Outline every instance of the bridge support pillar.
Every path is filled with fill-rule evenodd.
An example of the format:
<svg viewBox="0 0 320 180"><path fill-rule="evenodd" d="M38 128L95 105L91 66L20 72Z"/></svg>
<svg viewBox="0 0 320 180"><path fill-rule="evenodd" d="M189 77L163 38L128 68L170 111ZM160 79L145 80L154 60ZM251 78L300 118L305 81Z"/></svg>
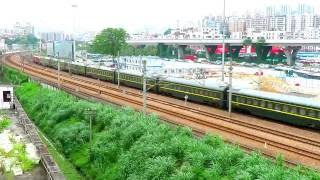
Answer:
<svg viewBox="0 0 320 180"><path fill-rule="evenodd" d="M168 56L167 55L168 45L162 44L164 43L159 43L157 47L158 49L158 56L163 58L164 57Z"/></svg>
<svg viewBox="0 0 320 180"><path fill-rule="evenodd" d="M301 49L301 46L287 46L284 48L284 52L287 58L287 63L289 66L293 66L295 64L297 52Z"/></svg>
<svg viewBox="0 0 320 180"><path fill-rule="evenodd" d="M231 45L227 48L229 48L229 53L231 57L231 58L236 59L234 58L239 58L239 53L242 47L243 49L243 46L233 46Z"/></svg>
<svg viewBox="0 0 320 180"><path fill-rule="evenodd" d="M184 55L184 52L187 46L185 45L178 45L178 59L183 59Z"/></svg>
<svg viewBox="0 0 320 180"><path fill-rule="evenodd" d="M208 60L212 60L212 56L215 52L216 48L217 50L217 45L205 45L204 48L206 53L206 57Z"/></svg>

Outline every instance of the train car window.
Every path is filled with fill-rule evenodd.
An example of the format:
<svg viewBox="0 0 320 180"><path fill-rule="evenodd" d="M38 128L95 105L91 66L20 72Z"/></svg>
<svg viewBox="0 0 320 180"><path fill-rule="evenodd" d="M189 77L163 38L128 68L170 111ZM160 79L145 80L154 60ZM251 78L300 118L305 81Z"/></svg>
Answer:
<svg viewBox="0 0 320 180"><path fill-rule="evenodd" d="M281 109L281 105L277 103L276 105L275 103L275 110L276 110L280 111Z"/></svg>
<svg viewBox="0 0 320 180"><path fill-rule="evenodd" d="M241 103L245 103L246 102L246 98L242 97L241 97L240 101Z"/></svg>
<svg viewBox="0 0 320 180"><path fill-rule="evenodd" d="M314 110L309 110L308 115L308 116L312 117L316 117L316 111Z"/></svg>
<svg viewBox="0 0 320 180"><path fill-rule="evenodd" d="M291 108L290 112L296 114L297 112L297 107L293 107L295 106L291 107Z"/></svg>
<svg viewBox="0 0 320 180"><path fill-rule="evenodd" d="M251 105L252 103L252 99L248 98L247 100L247 104Z"/></svg>
<svg viewBox="0 0 320 180"><path fill-rule="evenodd" d="M273 103L272 102L268 102L267 105L267 106L269 109L273 109Z"/></svg>
<svg viewBox="0 0 320 180"><path fill-rule="evenodd" d="M300 108L300 110L299 114L304 116L305 114L306 116L306 109L302 108Z"/></svg>
<svg viewBox="0 0 320 180"><path fill-rule="evenodd" d="M202 95L206 96L207 92L206 90L202 90Z"/></svg>
<svg viewBox="0 0 320 180"><path fill-rule="evenodd" d="M240 101L240 97L238 96L236 96L235 99L236 102L239 102Z"/></svg>
<svg viewBox="0 0 320 180"><path fill-rule="evenodd" d="M209 96L209 91L207 89L204 93L205 96Z"/></svg>
<svg viewBox="0 0 320 180"><path fill-rule="evenodd" d="M259 105L259 101L255 99L253 101L253 105L258 106Z"/></svg>
<svg viewBox="0 0 320 180"><path fill-rule="evenodd" d="M288 112L289 112L289 106L287 105L283 105L283 111Z"/></svg>
<svg viewBox="0 0 320 180"><path fill-rule="evenodd" d="M266 107L266 102L262 100L261 102L260 100L260 106L262 107Z"/></svg>
<svg viewBox="0 0 320 180"><path fill-rule="evenodd" d="M184 92L188 92L189 88L185 87L182 87L182 89Z"/></svg>
<svg viewBox="0 0 320 180"><path fill-rule="evenodd" d="M195 89L193 88L189 88L189 92L194 93L195 93Z"/></svg>

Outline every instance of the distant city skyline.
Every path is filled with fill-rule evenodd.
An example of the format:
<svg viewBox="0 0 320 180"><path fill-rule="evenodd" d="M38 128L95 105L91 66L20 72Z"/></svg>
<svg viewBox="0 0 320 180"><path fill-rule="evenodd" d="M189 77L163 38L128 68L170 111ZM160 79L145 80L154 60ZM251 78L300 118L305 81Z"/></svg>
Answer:
<svg viewBox="0 0 320 180"><path fill-rule="evenodd" d="M195 22L208 15L222 15L223 0L211 0L185 1L182 2L178 1L163 0L158 2L154 1L141 0L131 1L121 0L109 2L110 1L89 0L91 1L83 0L74 1L70 0L33 0L25 1L11 0L2 2L2 8L0 12L0 28L9 28L13 26L15 22L29 22L35 25L35 32L52 31L63 31L71 34L73 30L74 15L76 32L93 31L99 31L107 27L122 27L131 32L147 31L152 32L162 32L166 29L175 25L179 21L193 21ZM284 4L295 7L299 4L307 4L312 6L316 13L320 8L320 3L312 0L270 0L266 2L262 0L226 0L226 16L244 14L248 11L255 12L265 12L267 6L280 6ZM77 4L78 8L72 8L71 4Z"/></svg>

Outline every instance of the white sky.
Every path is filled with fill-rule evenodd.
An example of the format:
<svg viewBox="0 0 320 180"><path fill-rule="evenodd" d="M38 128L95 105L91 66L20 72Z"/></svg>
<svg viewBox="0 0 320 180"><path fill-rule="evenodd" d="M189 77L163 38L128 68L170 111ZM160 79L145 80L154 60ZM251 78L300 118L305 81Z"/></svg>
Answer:
<svg viewBox="0 0 320 180"><path fill-rule="evenodd" d="M35 25L37 31L46 31L50 30L71 32L73 28L73 14L76 14L75 22L76 32L91 30L98 31L107 27L122 27L126 29L130 32L145 30L154 31L161 31L171 26L176 24L177 20L184 21L197 20L206 15L217 15L222 14L223 4L223 0L132 0L1 0L0 17L0 27L11 27L16 21L25 22L30 22ZM260 9L264 10L266 5L283 4L287 4L291 3L295 6L299 3L309 4L315 7L316 13L320 8L320 0L226 0L226 15L236 12L241 14L247 11L253 11L256 9ZM71 8L72 3L79 5L75 10Z"/></svg>

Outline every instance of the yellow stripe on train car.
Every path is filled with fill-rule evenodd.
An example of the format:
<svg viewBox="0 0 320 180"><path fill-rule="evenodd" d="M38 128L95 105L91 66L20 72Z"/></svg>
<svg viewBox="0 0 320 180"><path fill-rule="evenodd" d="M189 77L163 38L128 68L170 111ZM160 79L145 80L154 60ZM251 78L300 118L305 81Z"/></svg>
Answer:
<svg viewBox="0 0 320 180"><path fill-rule="evenodd" d="M174 91L182 93L189 94L197 96L204 97L211 99L218 100L222 100L219 98L207 96L202 95L189 92L179 90L168 88L160 87L161 89L165 89Z"/></svg>
<svg viewBox="0 0 320 180"><path fill-rule="evenodd" d="M170 83L172 82L161 82L160 85L174 84L177 85L186 87L198 89L210 91L217 92L222 92L218 90L216 90L208 89L194 86L181 84L177 83L172 83L174 82Z"/></svg>

